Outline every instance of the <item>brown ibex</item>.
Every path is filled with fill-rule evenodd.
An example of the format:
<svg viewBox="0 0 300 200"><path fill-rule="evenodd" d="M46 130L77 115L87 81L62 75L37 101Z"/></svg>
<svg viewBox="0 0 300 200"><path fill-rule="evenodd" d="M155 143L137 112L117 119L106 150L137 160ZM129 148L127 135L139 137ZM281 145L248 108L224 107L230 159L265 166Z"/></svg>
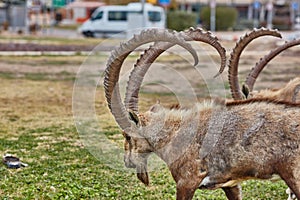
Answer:
<svg viewBox="0 0 300 200"><path fill-rule="evenodd" d="M177 44L187 49L196 57L195 51L186 43L189 33L185 32L179 33L154 29L145 31L127 42L120 45L112 54L108 61L105 73L104 83L107 102L111 112L123 132L125 139L125 153L124 160L127 167L136 168L138 178L145 184L149 184L149 180L147 170L147 159L151 152L155 153L166 162L176 183L177 191L177 199L192 199L195 191L199 186L207 172L205 168L206 161L201 163L203 158L209 155L210 144L214 145L216 141L211 136L221 136L230 132L232 137L242 131L257 127L257 122L260 118L253 114L261 113L264 117L263 124L267 128L258 130L261 134L266 132L269 136L274 128L272 116L282 112L288 113L280 119L287 124L291 124L295 129L296 138L300 137L299 123L299 107L287 104L283 102L276 103L262 100L257 100L250 102L243 102L232 105L225 106L212 102L197 104L190 109L169 110L159 105L154 105L150 110L143 114L137 114L138 108L138 93L139 89L134 85L140 85L147 70L148 66L144 65L140 66L138 72L134 72L130 77L129 83L131 80L137 84L128 84L126 99L127 105L134 110L128 112L121 100L118 83L120 71L125 58L136 48L143 44L151 42L166 42L172 44ZM228 199L241 199L239 186L222 187ZM293 185L291 187L296 194L299 194L297 186ZM279 163L289 158L277 157ZM201 35L200 31L190 30L191 34L197 32ZM284 143L284 137L277 139ZM270 148L276 148L271 141ZM287 185L294 184L290 182L286 179ZM294 113L289 112L293 107ZM218 43L215 38L213 43ZM226 139L217 137L216 139ZM295 117L298 121L294 121ZM233 121L230 119L238 119ZM271 152L264 152L267 154Z"/></svg>
<svg viewBox="0 0 300 200"><path fill-rule="evenodd" d="M242 52L249 43L253 40L261 36L266 35L271 35L282 38L280 34L277 30L273 31L264 30L263 32L259 32L255 30L250 33L240 38L232 52L229 63L229 82L232 96L235 100L239 100L245 98L264 98L273 99L279 101L296 102L300 103L300 78L296 78L290 81L285 87L278 89L268 89L262 90L258 92L254 92L253 89L254 84L258 76L264 68L272 59L285 50L292 47L300 44L300 40L294 40L287 42L273 50L268 54L262 58L258 62L248 75L245 82L242 87L242 90L240 90L238 75L238 68L240 56ZM289 198L294 195L290 192ZM291 192L289 189L287 191Z"/></svg>
<svg viewBox="0 0 300 200"><path fill-rule="evenodd" d="M294 46L299 45L300 45L300 40L298 39L299 40L294 40L287 42L286 43L278 47L274 50L272 51L263 58L260 59L260 60L248 75L244 84L244 88L248 88L250 96L257 98L271 98L279 100L295 102L300 102L300 77L291 80L285 87L278 89L264 90L257 92L253 92L253 87L258 76L264 68L272 59L285 50ZM247 97L247 93L246 91L246 95Z"/></svg>
<svg viewBox="0 0 300 200"><path fill-rule="evenodd" d="M298 199L300 199L300 146L300 105L288 102L266 103L250 103L256 102L260 99L250 99L244 101L228 103L226 108L225 115L234 109L234 113L228 116L228 122L222 131L218 133L218 139L213 146L204 151L209 152L202 157L201 164L202 164L201 171L207 175L200 184L200 188L215 189L221 187L227 187L236 186L240 181L251 179L268 179L275 175L279 175L291 189ZM240 111L236 112L236 107L240 107ZM243 114L239 113L243 110ZM216 122L217 127L219 122Z"/></svg>
<svg viewBox="0 0 300 200"><path fill-rule="evenodd" d="M236 45L232 51L229 62L229 69L228 73L229 83L231 89L231 93L234 100L240 100L244 98L251 98L249 97L258 98L267 98L285 101L300 102L299 94L300 86L300 78L296 78L290 81L285 87L278 89L268 89L257 92L253 92L253 87L255 83L258 76L264 68L272 59L285 50L292 47L300 44L300 40L293 40L288 42L278 47L262 58L260 60L251 71L248 75L242 89L240 89L238 75L238 68L240 56L242 52L249 43L253 40L261 36L267 35L271 35L277 37L281 37L280 33L275 30L259 29L261 30L255 30L251 32L240 38Z"/></svg>
<svg viewBox="0 0 300 200"><path fill-rule="evenodd" d="M267 89L261 90L257 92L253 92L249 94L249 97L256 98L266 98L275 99L283 101L298 102L300 103L300 77L297 77L288 82L284 87L277 89Z"/></svg>

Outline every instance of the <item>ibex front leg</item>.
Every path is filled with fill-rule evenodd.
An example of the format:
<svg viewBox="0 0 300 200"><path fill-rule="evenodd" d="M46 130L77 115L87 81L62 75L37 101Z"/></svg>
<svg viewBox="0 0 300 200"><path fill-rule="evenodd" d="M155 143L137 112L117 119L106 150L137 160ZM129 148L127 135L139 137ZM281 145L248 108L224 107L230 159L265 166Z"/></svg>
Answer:
<svg viewBox="0 0 300 200"><path fill-rule="evenodd" d="M241 189L239 185L238 186L230 187L222 188L225 193L227 198L229 199L227 200L242 200L241 193Z"/></svg>
<svg viewBox="0 0 300 200"><path fill-rule="evenodd" d="M192 200L193 197L196 189L194 188L189 188L182 185L178 186L177 184L176 190L177 188L176 194L177 192L176 196L176 200Z"/></svg>
<svg viewBox="0 0 300 200"><path fill-rule="evenodd" d="M300 199L300 181L297 176L300 169L300 166L299 166L295 168L294 172L286 170L280 173L281 178L284 180L289 187L291 191L290 196L296 196L296 198L291 198L294 199Z"/></svg>

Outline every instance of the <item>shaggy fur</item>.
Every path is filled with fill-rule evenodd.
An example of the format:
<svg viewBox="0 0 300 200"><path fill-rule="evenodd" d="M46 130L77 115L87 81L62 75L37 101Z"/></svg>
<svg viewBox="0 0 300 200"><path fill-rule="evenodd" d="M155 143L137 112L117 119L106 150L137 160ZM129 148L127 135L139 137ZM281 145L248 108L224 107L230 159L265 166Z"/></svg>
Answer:
<svg viewBox="0 0 300 200"><path fill-rule="evenodd" d="M252 92L250 95L250 97L257 98L266 98L275 99L280 101L299 102L300 102L300 77L299 77L290 81L285 87L278 89L268 89L262 90L258 92Z"/></svg>
<svg viewBox="0 0 300 200"><path fill-rule="evenodd" d="M293 191L299 200L300 196L300 153L299 145L300 143L300 107L296 106L281 104L277 104L266 102L259 102L246 105L241 105L230 107L225 111L233 114L226 115L229 121L219 135L220 140L216 141L215 147L211 148L208 154L201 159L202 170L206 172L206 176L199 186L203 188L213 189L221 187L229 187L236 186L239 182L249 179L268 179L275 175L279 175Z"/></svg>
<svg viewBox="0 0 300 200"><path fill-rule="evenodd" d="M136 135L125 142L131 144L130 148L126 147L125 162L127 166L136 167L139 179L147 185L149 181L147 171L147 158L151 152L156 153L168 166L177 185L177 199L192 199L195 191L199 186L203 188L213 188L222 187L228 199L241 199L240 190L237 182L251 178L268 178L277 173L292 189L298 196L300 182L298 172L300 168L295 161L299 160L300 124L300 107L296 105L258 99L250 101L248 100L225 106L211 102L205 102L201 104L196 104L193 108L173 110L167 109L158 104L153 106L149 111L138 116L139 121L128 135ZM207 179L208 175L213 184L201 185L203 178ZM233 179L234 184L223 184Z"/></svg>

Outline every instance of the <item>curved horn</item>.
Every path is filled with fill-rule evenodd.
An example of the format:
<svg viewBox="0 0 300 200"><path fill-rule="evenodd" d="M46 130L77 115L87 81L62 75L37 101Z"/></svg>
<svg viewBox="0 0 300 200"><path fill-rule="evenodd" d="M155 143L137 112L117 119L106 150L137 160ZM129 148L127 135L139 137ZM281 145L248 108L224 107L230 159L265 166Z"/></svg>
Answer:
<svg viewBox="0 0 300 200"><path fill-rule="evenodd" d="M125 99L124 103L126 108L134 111L138 113L138 98L140 88L144 77L151 65L157 57L169 48L170 48L175 45L174 44L165 42L156 42L147 49L144 52L134 65L134 68L130 74L129 79L126 90Z"/></svg>
<svg viewBox="0 0 300 200"><path fill-rule="evenodd" d="M171 43L161 42L157 42L152 47L151 45L149 49L145 50L144 54L138 59L130 75L129 81L127 87L125 98L125 107L138 112L138 97L141 84L146 73L150 67L152 63L156 60L159 55L168 49L175 45ZM205 32L201 29L190 28L189 30L181 33L181 34L186 41L200 41L209 44L215 48L218 52L221 58L221 66L219 70L218 74L222 73L226 65L226 51L218 41L217 37L213 36L211 32Z"/></svg>
<svg viewBox="0 0 300 200"><path fill-rule="evenodd" d="M259 29L255 29L251 32L246 34L242 37L241 37L232 51L229 61L229 70L228 75L229 81L232 97L236 100L244 98L240 90L238 76L238 66L241 53L250 42L255 39L262 36L272 36L281 38L282 37L278 30L271 30L263 28Z"/></svg>
<svg viewBox="0 0 300 200"><path fill-rule="evenodd" d="M287 42L284 44L278 47L274 50L272 51L264 57L260 59L260 60L256 65L251 71L248 75L245 82L245 86L246 84L251 92L258 76L267 64L276 56L285 50L289 48L300 44L300 39L297 40L294 40Z"/></svg>
<svg viewBox="0 0 300 200"><path fill-rule="evenodd" d="M126 57L135 49L139 46L147 43L152 42L163 41L177 44L188 50L193 56L195 61L195 66L198 62L197 52L192 48L192 46L185 41L177 31L170 32L166 30L162 29L149 29L143 31L138 35L134 35L134 37L125 43L120 44L120 46L113 50L111 55L107 63L107 67L104 73L104 86L106 99L110 110L121 129L125 130L131 127L131 123L129 120L128 115L126 109L121 100L118 81L121 67Z"/></svg>

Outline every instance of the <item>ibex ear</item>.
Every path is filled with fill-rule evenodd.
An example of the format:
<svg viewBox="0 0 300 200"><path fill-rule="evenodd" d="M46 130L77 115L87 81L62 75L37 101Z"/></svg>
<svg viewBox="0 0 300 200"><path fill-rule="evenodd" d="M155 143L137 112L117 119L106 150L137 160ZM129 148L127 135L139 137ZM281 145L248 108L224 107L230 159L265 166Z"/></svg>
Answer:
<svg viewBox="0 0 300 200"><path fill-rule="evenodd" d="M139 118L135 112L133 111L129 111L129 119L132 120L137 126L139 123Z"/></svg>
<svg viewBox="0 0 300 200"><path fill-rule="evenodd" d="M247 98L248 98L250 93L250 89L249 89L248 85L243 84L242 88L242 92L247 100Z"/></svg>

